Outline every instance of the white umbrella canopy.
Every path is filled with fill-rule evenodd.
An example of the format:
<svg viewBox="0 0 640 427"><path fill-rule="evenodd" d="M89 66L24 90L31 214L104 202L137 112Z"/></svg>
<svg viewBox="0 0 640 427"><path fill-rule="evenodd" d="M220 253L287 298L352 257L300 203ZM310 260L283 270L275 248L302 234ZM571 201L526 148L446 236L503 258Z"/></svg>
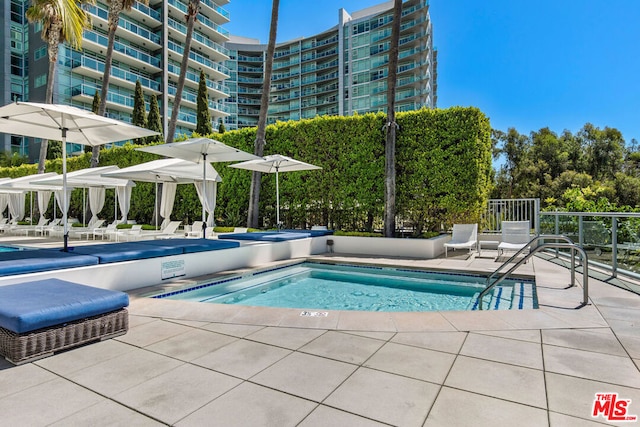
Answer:
<svg viewBox="0 0 640 427"><path fill-rule="evenodd" d="M280 227L280 216L279 211L280 207L279 200L279 180L278 176L279 172L298 171L323 169L320 167L285 156L279 154L275 154L260 158L231 165L230 167L268 173L276 173L276 179L277 213L277 226Z"/></svg>
<svg viewBox="0 0 640 427"><path fill-rule="evenodd" d="M63 175L63 199L67 200L66 169L66 143L69 142L92 146L150 136L159 134L153 131L105 117L99 116L89 111L65 105L32 103L28 102L14 102L0 108L0 133L5 133L45 139L54 139L62 141ZM67 251L68 235L67 212L63 209L64 239L64 251Z"/></svg>
<svg viewBox="0 0 640 427"><path fill-rule="evenodd" d="M40 193L44 194L51 191L61 191L62 189L61 185L55 185L39 186L35 184L36 181L43 178L49 178L62 177L54 172L49 172L51 173L29 175L7 180L0 181L0 193L20 193L36 191L40 194ZM42 210L45 206L39 206L41 210L40 215L43 217L44 213ZM51 193L48 193L46 197L47 204ZM18 203L16 200L14 203Z"/></svg>
<svg viewBox="0 0 640 427"><path fill-rule="evenodd" d="M139 148L138 150L156 154L185 160L197 163L226 162L259 159L257 156L227 145L219 141L208 138L193 138L185 141ZM203 205L202 213L203 231L203 236L206 236L206 217L205 206L207 202L205 198ZM207 172L203 166L203 181L207 181Z"/></svg>

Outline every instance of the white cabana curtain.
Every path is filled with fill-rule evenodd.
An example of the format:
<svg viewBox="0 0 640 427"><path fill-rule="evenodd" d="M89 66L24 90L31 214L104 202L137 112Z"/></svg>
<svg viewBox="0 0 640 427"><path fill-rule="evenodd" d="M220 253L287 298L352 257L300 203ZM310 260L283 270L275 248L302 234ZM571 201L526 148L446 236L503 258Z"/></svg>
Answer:
<svg viewBox="0 0 640 427"><path fill-rule="evenodd" d="M63 201L62 203L63 191L61 190L55 191L55 198L59 208L60 208L61 212L66 213L68 212L68 210L70 203L72 188L68 188L67 191L67 195L66 199L63 204Z"/></svg>
<svg viewBox="0 0 640 427"><path fill-rule="evenodd" d="M6 194L0 194L0 218L3 218L4 211L6 210L9 202L8 199L8 195Z"/></svg>
<svg viewBox="0 0 640 427"><path fill-rule="evenodd" d="M40 213L40 217L41 219L45 217L46 211L48 207L49 202L51 198L52 192L50 191L44 191L38 190L37 193L37 197L38 209Z"/></svg>
<svg viewBox="0 0 640 427"><path fill-rule="evenodd" d="M104 187L89 187L89 205L92 215L90 222L93 223L98 220L98 216L99 212L103 209L105 202L105 195L106 193Z"/></svg>
<svg viewBox="0 0 640 427"><path fill-rule="evenodd" d="M115 188L117 194L118 204L122 215L121 222L127 222L128 213L130 209L131 200L132 186L122 186Z"/></svg>
<svg viewBox="0 0 640 427"><path fill-rule="evenodd" d="M174 204L177 185L176 183L170 183L164 182L162 188L162 192L160 208L160 215L165 219L169 218L172 212Z"/></svg>
<svg viewBox="0 0 640 427"><path fill-rule="evenodd" d="M205 190L206 188L206 198L203 198L203 181L195 181L194 184L196 188L197 193L201 203L205 204L205 210L207 213L207 217L206 222L208 227L212 227L215 226L215 222L214 213L216 205L217 187L217 182L213 181L206 181Z"/></svg>
<svg viewBox="0 0 640 427"><path fill-rule="evenodd" d="M9 211L12 219L22 220L25 215L25 197L24 193L21 192L17 193L9 193Z"/></svg>

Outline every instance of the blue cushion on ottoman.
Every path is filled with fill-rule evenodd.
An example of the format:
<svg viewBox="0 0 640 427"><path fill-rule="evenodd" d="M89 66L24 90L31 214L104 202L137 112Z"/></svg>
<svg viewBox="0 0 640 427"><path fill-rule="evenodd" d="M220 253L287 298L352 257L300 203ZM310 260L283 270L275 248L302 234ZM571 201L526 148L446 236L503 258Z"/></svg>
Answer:
<svg viewBox="0 0 640 427"><path fill-rule="evenodd" d="M122 292L91 287L57 279L42 280L4 286L0 286L0 327L18 333L24 333L114 311L129 305L128 295Z"/></svg>
<svg viewBox="0 0 640 427"><path fill-rule="evenodd" d="M98 258L91 256L79 255L52 249L43 249L39 250L26 250L10 252L3 252L0 258L0 276L32 273L44 271L93 265L98 264Z"/></svg>
<svg viewBox="0 0 640 427"><path fill-rule="evenodd" d="M178 238L174 239L152 240L146 240L138 242L139 243L147 245L151 245L161 247L176 247L181 249L185 254L190 253L209 251L239 247L241 245L237 242L231 241L223 241L212 239L203 239L201 238L197 239Z"/></svg>
<svg viewBox="0 0 640 427"><path fill-rule="evenodd" d="M100 244L80 246L69 249L72 253L90 255L99 258L101 264L135 260L159 257L182 254L182 249L173 247L161 247L146 245L141 242L127 242L123 243Z"/></svg>

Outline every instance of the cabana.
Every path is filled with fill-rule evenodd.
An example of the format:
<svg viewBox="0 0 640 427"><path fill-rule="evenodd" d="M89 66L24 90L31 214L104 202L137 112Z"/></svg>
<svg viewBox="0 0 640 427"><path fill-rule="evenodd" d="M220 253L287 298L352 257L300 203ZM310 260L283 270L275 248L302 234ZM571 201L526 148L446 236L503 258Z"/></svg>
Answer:
<svg viewBox="0 0 640 427"><path fill-rule="evenodd" d="M24 203L25 205L24 193L28 191L31 192L35 191L38 193L37 197L38 207L40 214L40 218L44 217L52 192L56 193L57 202L61 205L62 187L58 185L37 186L33 182L46 178L51 178L59 175L53 171L49 173L29 175L16 178L0 182L0 193L8 195L6 198L8 203L11 216L20 220L24 218L25 214ZM33 218L33 211L29 214ZM31 203L31 208L33 207L33 203ZM68 207L68 201L66 206Z"/></svg>
<svg viewBox="0 0 640 427"><path fill-rule="evenodd" d="M201 202L204 203L203 192L207 192L207 202L205 208L212 222L215 208L217 183L222 181L221 177L209 163L205 163L207 182L203 186L203 166L188 161L177 159L160 159L132 166L115 171L102 174L103 177L112 178L129 179L135 181L156 183L156 200L157 198L157 183L163 183L160 214L163 218L168 219L173 209L177 184L194 184Z"/></svg>

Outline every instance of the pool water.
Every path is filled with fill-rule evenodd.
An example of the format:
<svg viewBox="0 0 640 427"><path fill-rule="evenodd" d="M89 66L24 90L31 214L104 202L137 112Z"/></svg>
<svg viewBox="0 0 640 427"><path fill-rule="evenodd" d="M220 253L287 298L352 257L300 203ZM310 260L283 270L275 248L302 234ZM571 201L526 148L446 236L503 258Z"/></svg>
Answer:
<svg viewBox="0 0 640 427"><path fill-rule="evenodd" d="M235 276L185 289L158 295L153 297L189 301L256 306L326 310L344 310L401 312L459 310L477 310L477 296L484 289L486 278L482 276L456 273L428 272L416 270L368 266L342 265L305 262L298 264L265 271L259 271L243 276ZM537 308L534 282L522 280L505 280L486 297L484 306L493 309L512 309Z"/></svg>
<svg viewBox="0 0 640 427"><path fill-rule="evenodd" d="M14 247L8 246L0 246L0 252L10 252L19 251L23 249L21 248Z"/></svg>

